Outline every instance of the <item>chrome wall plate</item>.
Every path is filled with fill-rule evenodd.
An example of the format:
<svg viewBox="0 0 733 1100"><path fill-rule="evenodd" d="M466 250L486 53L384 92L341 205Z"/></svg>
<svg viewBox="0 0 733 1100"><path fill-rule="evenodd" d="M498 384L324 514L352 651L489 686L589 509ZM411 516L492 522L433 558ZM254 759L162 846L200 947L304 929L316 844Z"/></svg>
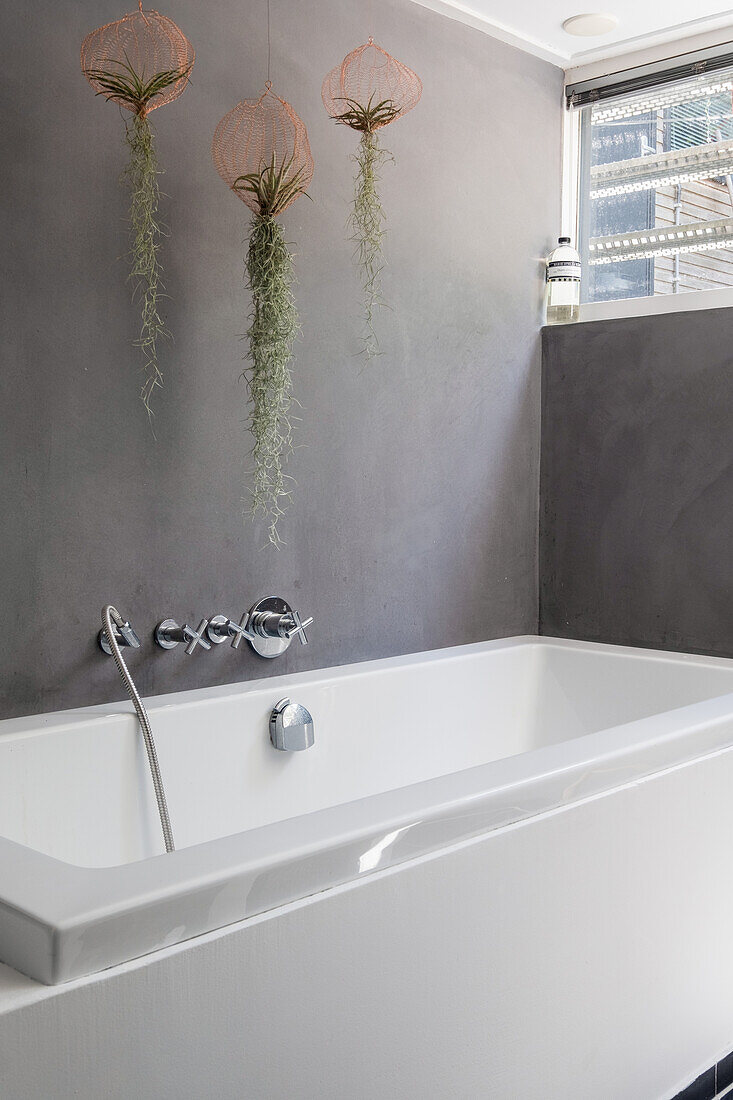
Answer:
<svg viewBox="0 0 733 1100"><path fill-rule="evenodd" d="M277 636L273 637L257 635L253 630L248 639L249 643L259 656L270 659L280 656L287 650L291 642L290 638ZM257 622L256 616L264 617L268 615L281 616L290 615L291 607L284 599L274 596L268 596L256 603L250 610L250 623Z"/></svg>
<svg viewBox="0 0 733 1100"><path fill-rule="evenodd" d="M174 649L179 644L178 640L169 639L168 632L173 629L178 629L178 623L173 619L165 619L157 625L154 634L155 640L159 646L165 649Z"/></svg>
<svg viewBox="0 0 733 1100"><path fill-rule="evenodd" d="M222 629L230 622L225 615L217 614L210 619L206 631L209 641L217 645L229 640L229 632Z"/></svg>
<svg viewBox="0 0 733 1100"><path fill-rule="evenodd" d="M249 611L244 613L238 623L219 613L208 620L203 620L196 632L187 627L172 629L168 620L159 626L156 638L160 644L181 640L181 632L186 632L191 641L187 652L191 652L197 642L207 648L229 639L233 648L238 648L242 638L246 639L258 655L270 659L277 657L287 650L292 640L297 637L302 645L308 645L306 629L313 621L312 617L304 618L281 597L268 596L256 603ZM207 638L202 637L205 627Z"/></svg>

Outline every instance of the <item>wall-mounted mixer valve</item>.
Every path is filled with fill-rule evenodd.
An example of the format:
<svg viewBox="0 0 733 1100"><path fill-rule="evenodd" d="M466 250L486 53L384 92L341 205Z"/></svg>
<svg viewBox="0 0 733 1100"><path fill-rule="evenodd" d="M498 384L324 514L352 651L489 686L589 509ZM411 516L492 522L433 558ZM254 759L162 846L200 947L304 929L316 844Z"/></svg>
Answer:
<svg viewBox="0 0 733 1100"><path fill-rule="evenodd" d="M243 637L250 641L252 636L249 629L250 612L245 612L238 623L222 615L215 615L209 621L207 632L208 639L215 644L220 644L230 639L232 647L237 649Z"/></svg>
<svg viewBox="0 0 733 1100"><path fill-rule="evenodd" d="M200 646L207 650L229 640L233 649L238 649L242 640L246 640L257 654L266 658L274 658L285 652L293 639L297 637L302 645L309 644L306 630L314 621L312 617L304 618L281 597L269 596L259 601L237 621L222 614L202 619L195 630L187 622L180 626L173 618L164 619L156 627L154 633L155 643L167 651L183 644L189 656ZM129 623L120 620L121 625L112 624L115 641L121 646L139 647L140 641ZM98 636L99 644L107 653L111 652L106 632L102 629Z"/></svg>
<svg viewBox="0 0 733 1100"><path fill-rule="evenodd" d="M166 619L159 623L155 630L155 642L164 649L172 649L181 644L185 644L185 651L188 655L192 654L198 645L207 650L211 649L211 645L205 634L208 624L208 619L202 619L196 631L186 623L180 627L174 619Z"/></svg>
<svg viewBox="0 0 733 1100"><path fill-rule="evenodd" d="M282 598L271 596L257 602L250 611L248 627L250 645L261 657L274 658L285 652L296 635L303 646L309 643L305 628L313 623L313 617L304 618Z"/></svg>
<svg viewBox="0 0 733 1100"><path fill-rule="evenodd" d="M308 644L308 639L304 629L313 622L312 616L302 621L299 613L294 610L284 613L279 613L266 610L250 613L250 630L256 638L292 640L297 635L302 645Z"/></svg>
<svg viewBox="0 0 733 1100"><path fill-rule="evenodd" d="M208 621L207 634L210 643L219 644L231 638L232 648L238 648L243 637L259 655L268 658L274 658L285 652L296 636L304 646L308 641L305 628L313 622L312 616L305 619L282 598L271 596L257 602L249 611L244 613L238 623L232 619L220 614L214 616Z"/></svg>

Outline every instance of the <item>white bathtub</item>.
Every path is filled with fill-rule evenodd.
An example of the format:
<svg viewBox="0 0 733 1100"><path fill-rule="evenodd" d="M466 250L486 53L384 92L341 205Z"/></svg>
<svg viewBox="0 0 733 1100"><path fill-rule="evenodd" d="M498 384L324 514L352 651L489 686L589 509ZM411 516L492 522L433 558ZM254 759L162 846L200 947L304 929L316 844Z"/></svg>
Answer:
<svg viewBox="0 0 733 1100"><path fill-rule="evenodd" d="M733 744L733 661L526 637L162 697L148 701L178 851L165 856L141 738L130 706L118 704L0 722L0 960L47 984L88 974L438 850L512 822L604 792ZM285 694L309 708L315 720L315 745L303 753L279 753L269 744L268 719L272 706Z"/></svg>

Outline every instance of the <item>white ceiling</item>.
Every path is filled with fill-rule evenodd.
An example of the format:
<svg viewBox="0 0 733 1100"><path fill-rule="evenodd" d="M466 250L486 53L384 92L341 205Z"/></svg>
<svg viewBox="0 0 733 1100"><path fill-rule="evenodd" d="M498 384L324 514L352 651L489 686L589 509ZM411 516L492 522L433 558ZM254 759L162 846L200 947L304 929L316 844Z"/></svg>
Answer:
<svg viewBox="0 0 733 1100"><path fill-rule="evenodd" d="M721 28L730 25L733 39L733 10L719 0L510 0L417 0L424 5L483 29L566 68ZM595 38L570 36L562 28L563 21L574 15L587 12L604 12L618 17L618 26L609 34Z"/></svg>

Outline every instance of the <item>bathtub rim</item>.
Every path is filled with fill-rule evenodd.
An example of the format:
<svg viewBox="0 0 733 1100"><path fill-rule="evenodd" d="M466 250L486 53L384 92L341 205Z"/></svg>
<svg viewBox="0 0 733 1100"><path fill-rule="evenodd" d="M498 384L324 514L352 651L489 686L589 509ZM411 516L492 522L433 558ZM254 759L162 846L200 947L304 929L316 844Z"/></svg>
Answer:
<svg viewBox="0 0 733 1100"><path fill-rule="evenodd" d="M458 660L466 656L488 652L530 647L602 652L639 659L713 668L718 667L733 672L733 658L698 653L630 646L598 641L525 634L397 655L322 668L291 672L145 697L146 710L152 712L185 706L191 703L227 700L237 696L277 690L275 685L286 682L296 688L305 684L319 687L337 680L346 680L375 672L390 672L405 667ZM83 721L98 723L123 717L136 718L133 705L127 696L118 700L60 711L33 713L0 720L0 745L6 739L47 735Z"/></svg>

